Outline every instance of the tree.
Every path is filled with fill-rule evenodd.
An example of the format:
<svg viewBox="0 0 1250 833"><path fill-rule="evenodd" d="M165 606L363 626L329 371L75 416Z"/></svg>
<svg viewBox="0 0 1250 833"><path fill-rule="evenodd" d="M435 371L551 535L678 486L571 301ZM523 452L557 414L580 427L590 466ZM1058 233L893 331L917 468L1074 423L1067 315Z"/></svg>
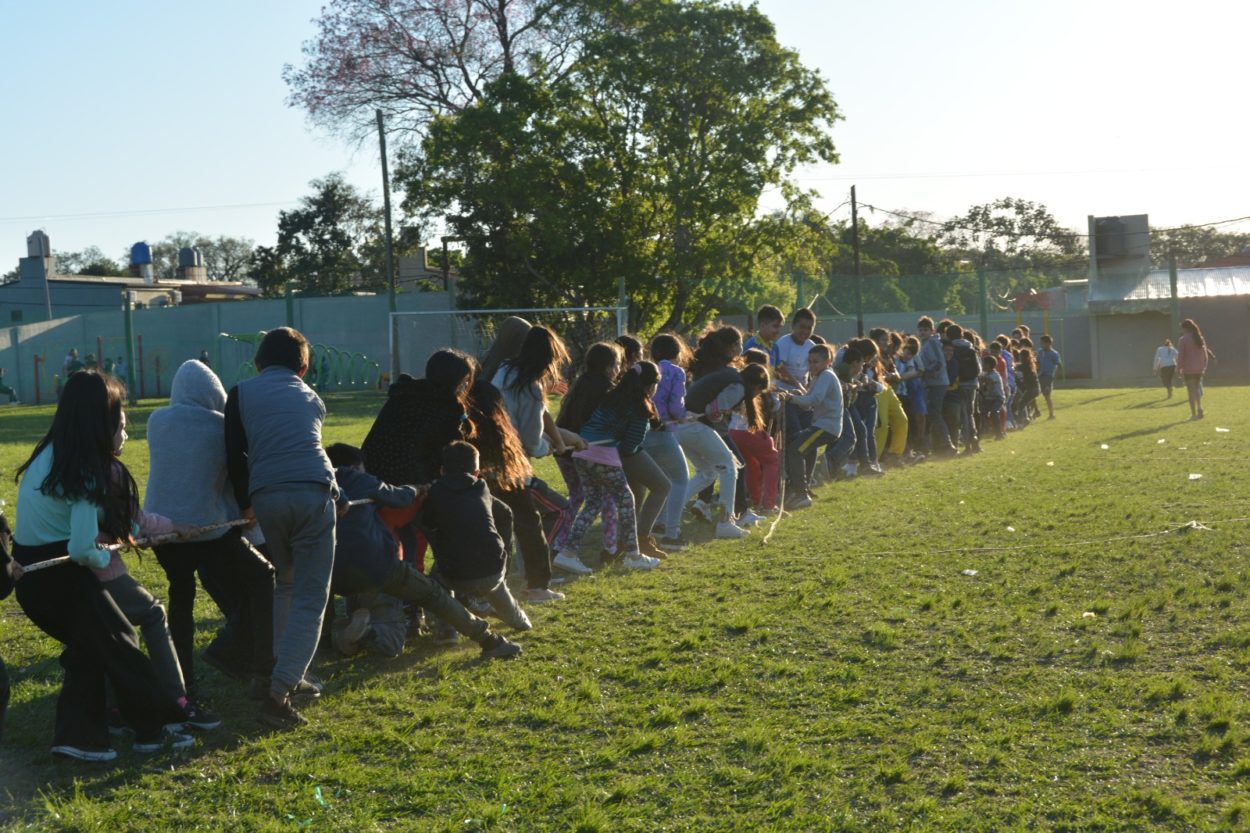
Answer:
<svg viewBox="0 0 1250 833"><path fill-rule="evenodd" d="M570 69L557 77L507 75L485 88L481 101L432 123L420 153L407 155L397 174L408 195L404 208L426 215L445 214L452 231L466 241L465 286L479 303L608 303L616 298L616 278L623 276L632 302L631 322L684 330L739 302L760 261L773 247L760 230L768 225L756 216L762 191L776 187L793 203L803 197L787 178L798 164L837 158L826 128L840 116L823 80L777 44L772 24L757 8L698 1L640 0L603 11L612 23L586 36Z"/></svg>
<svg viewBox="0 0 1250 833"><path fill-rule="evenodd" d="M150 247L153 259L154 275L161 280L177 280L178 252L183 248L195 248L202 255L209 281L243 281L250 277L249 271L255 246L254 241L246 238L237 238L221 235L214 238L195 232L178 231L168 235Z"/></svg>
<svg viewBox="0 0 1250 833"><path fill-rule="evenodd" d="M576 36L588 5L570 0L331 0L316 20L317 36L303 45L305 60L300 67L284 66L283 77L290 91L288 103L304 110L315 123L360 138L374 130L374 109L382 109L401 144L418 142L431 120L443 114L458 112L481 99L488 84L505 74L558 75L575 53Z"/></svg>
<svg viewBox="0 0 1250 833"><path fill-rule="evenodd" d="M1179 268L1196 267L1206 261L1250 252L1250 233L1227 232L1211 227L1182 227L1168 230L1152 231L1151 256L1155 268L1168 268L1169 251L1175 254Z"/></svg>
<svg viewBox="0 0 1250 833"><path fill-rule="evenodd" d="M951 256L955 257L969 274L954 285L947 305L952 311L971 312L980 308L979 286L974 272L984 270L987 275L992 295L1009 296L1033 287L1058 285L1064 278L1087 272L1088 242L1085 235L1062 227L1044 205L1017 198L1003 198L987 204L972 207L965 214L948 221L941 226L934 240Z"/></svg>
<svg viewBox="0 0 1250 833"><path fill-rule="evenodd" d="M287 282L293 282L304 292L319 294L338 294L359 288L378 289L385 287L385 270L380 257L383 236L381 210L336 172L311 183L313 194L302 198L300 208L280 212L277 247L256 247L250 266L260 288L270 295L280 294Z"/></svg>
<svg viewBox="0 0 1250 833"><path fill-rule="evenodd" d="M79 252L57 253L57 269L61 274L70 275L82 275L106 277L127 275L126 270L115 261L109 258L96 246L89 246Z"/></svg>

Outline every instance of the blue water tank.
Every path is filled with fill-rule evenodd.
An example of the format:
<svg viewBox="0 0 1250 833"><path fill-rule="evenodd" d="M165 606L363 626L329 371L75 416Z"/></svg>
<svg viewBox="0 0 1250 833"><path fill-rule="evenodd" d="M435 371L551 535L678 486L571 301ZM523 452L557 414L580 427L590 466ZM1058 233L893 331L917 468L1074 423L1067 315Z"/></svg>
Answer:
<svg viewBox="0 0 1250 833"><path fill-rule="evenodd" d="M150 245L145 241L141 241L132 245L130 252L130 260L133 265L141 265L153 263Z"/></svg>

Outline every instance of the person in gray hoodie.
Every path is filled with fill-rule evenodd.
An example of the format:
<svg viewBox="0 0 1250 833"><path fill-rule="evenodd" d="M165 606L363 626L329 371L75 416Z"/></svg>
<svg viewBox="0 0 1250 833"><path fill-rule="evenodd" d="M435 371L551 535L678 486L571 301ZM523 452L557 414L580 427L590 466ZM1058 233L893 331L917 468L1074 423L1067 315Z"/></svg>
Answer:
<svg viewBox="0 0 1250 833"><path fill-rule="evenodd" d="M274 570L269 562L245 540L239 527L212 530L190 540L155 546L155 554L169 581L169 627L188 690L194 690L193 657L196 574L225 617L226 624L203 654L204 660L230 676L247 680L248 676L269 677L273 661L272 628ZM147 424L150 466L144 504L146 512L178 518L193 526L214 526L240 518L241 514L227 476L224 409L227 397L225 389L211 369L196 359L181 364L173 379L169 406L154 410Z"/></svg>

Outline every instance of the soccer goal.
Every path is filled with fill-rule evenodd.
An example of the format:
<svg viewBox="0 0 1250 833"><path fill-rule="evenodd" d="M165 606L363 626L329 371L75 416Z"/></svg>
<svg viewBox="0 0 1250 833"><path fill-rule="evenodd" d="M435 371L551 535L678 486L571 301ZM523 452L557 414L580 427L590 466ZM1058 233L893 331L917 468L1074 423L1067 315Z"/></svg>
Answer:
<svg viewBox="0 0 1250 833"><path fill-rule="evenodd" d="M522 317L532 324L548 326L566 342L574 365L578 365L585 350L596 341L610 340L626 332L627 308L623 306L598 307L452 310L401 312L390 312L391 380L397 379L401 372L418 378L423 376L426 361L433 352L446 347L456 348L481 360L493 342L500 324L510 316Z"/></svg>

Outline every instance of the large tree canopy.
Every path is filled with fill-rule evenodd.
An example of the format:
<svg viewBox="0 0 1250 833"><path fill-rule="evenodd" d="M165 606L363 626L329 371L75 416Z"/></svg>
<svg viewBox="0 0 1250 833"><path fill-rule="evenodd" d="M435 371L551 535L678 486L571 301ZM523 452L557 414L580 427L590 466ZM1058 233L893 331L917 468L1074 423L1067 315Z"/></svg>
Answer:
<svg viewBox="0 0 1250 833"><path fill-rule="evenodd" d="M409 154L397 174L410 211L443 217L468 248L464 286L477 303L536 304L613 301L618 277L623 277L634 305L633 320L677 329L704 321L709 314L745 301L743 289L774 244L758 232L767 225L758 217L759 198L772 187L793 202L802 196L788 178L798 164L837 158L827 129L840 116L823 80L777 43L771 22L757 8L709 2L637 0L603 13L610 24L584 36L570 70L557 76L505 75L485 88L481 100L432 124L420 153Z"/></svg>

